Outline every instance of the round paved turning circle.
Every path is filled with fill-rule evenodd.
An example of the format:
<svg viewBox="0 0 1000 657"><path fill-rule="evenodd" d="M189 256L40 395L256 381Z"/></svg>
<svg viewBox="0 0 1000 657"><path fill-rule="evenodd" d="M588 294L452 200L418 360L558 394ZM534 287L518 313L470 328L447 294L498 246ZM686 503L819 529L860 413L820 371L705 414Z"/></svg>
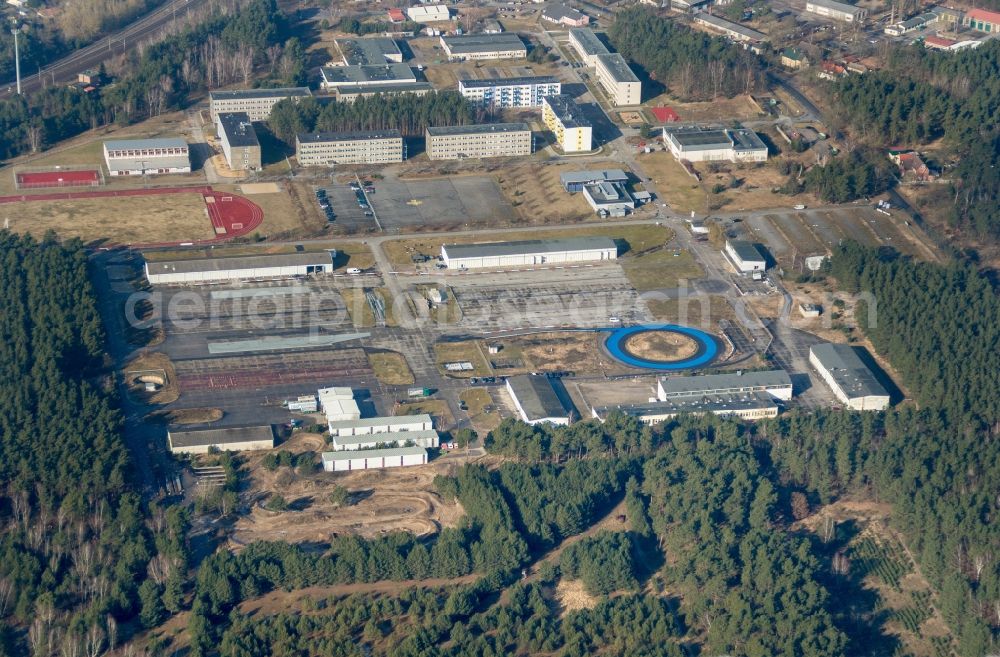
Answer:
<svg viewBox="0 0 1000 657"><path fill-rule="evenodd" d="M714 337L704 331L680 325L664 324L660 325L643 325L614 329L605 340L605 346L612 357L629 366L646 369L670 371L701 367L711 362L718 355L718 345ZM675 332L695 340L699 346L698 351L690 357L672 361L660 361L643 358L634 355L627 350L626 345L629 338L637 334L648 331Z"/></svg>

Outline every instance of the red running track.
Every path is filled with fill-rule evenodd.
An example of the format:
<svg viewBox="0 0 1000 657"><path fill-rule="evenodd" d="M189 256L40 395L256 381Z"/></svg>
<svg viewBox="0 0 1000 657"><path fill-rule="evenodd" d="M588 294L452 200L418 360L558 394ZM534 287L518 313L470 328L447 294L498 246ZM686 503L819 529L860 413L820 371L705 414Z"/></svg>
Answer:
<svg viewBox="0 0 1000 657"><path fill-rule="evenodd" d="M202 245L215 243L246 235L257 229L263 221L263 212L261 208L244 197L227 192L213 191L211 187L198 187L155 188L154 189L85 191L38 194L27 194L8 196L0 196L0 204L24 202L66 200L98 198L164 195L186 193L199 193L203 195L216 237L207 240L133 244L132 246L143 248L176 246L182 244Z"/></svg>
<svg viewBox="0 0 1000 657"><path fill-rule="evenodd" d="M35 187L50 186L50 187L88 185L98 183L100 179L97 170L76 170L70 171L28 172L16 173L18 184Z"/></svg>

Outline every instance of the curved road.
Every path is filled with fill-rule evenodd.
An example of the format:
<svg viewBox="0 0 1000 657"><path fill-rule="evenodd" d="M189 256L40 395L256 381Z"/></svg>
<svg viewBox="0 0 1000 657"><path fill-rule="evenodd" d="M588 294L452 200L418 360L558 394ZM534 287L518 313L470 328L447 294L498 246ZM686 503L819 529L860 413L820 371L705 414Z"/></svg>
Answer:
<svg viewBox="0 0 1000 657"><path fill-rule="evenodd" d="M39 72L29 75L22 68L22 93L28 94L50 86L65 84L75 81L78 72L97 67L100 63L113 56L133 49L140 43L156 33L174 20L206 4L209 0L173 0L145 15L116 33L103 36L90 45L79 49L45 67ZM16 95L15 80L8 80L3 83L0 89L0 99L8 99Z"/></svg>

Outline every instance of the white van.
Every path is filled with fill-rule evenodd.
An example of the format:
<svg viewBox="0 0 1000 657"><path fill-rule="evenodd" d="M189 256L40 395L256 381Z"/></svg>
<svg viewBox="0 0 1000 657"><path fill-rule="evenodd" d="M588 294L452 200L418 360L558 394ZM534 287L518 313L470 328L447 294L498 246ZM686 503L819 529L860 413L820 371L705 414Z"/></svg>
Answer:
<svg viewBox="0 0 1000 657"><path fill-rule="evenodd" d="M358 275L362 273L362 270L359 268L347 268L346 270L347 274L354 275Z"/></svg>

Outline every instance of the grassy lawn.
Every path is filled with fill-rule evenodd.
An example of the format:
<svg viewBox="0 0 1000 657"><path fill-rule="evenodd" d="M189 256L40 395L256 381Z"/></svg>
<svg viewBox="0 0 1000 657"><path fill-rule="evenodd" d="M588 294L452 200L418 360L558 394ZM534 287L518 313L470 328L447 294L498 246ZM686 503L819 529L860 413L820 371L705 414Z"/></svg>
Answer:
<svg viewBox="0 0 1000 657"><path fill-rule="evenodd" d="M460 400L468 406L467 412L471 422L481 437L498 426L502 418L497 410L486 410L495 405L487 389L476 387L463 391L460 395Z"/></svg>
<svg viewBox="0 0 1000 657"><path fill-rule="evenodd" d="M398 416L428 414L433 417L435 428L439 430L447 429L454 426L455 422L454 418L447 404L444 400L427 399L419 401L397 403L395 410L395 415Z"/></svg>
<svg viewBox="0 0 1000 657"><path fill-rule="evenodd" d="M648 154L640 154L636 157L641 161L647 172L654 180L663 198L675 211L687 213L693 211L700 213L706 212L707 193L702 184L697 181L687 174L683 167L667 151L658 151Z"/></svg>
<svg viewBox="0 0 1000 657"><path fill-rule="evenodd" d="M570 238L575 237L603 236L627 242L626 257L629 252L640 252L668 242L674 238L673 231L666 227L651 225L633 225L616 227L578 226L519 232L495 233L482 232L476 235L449 236L445 235L416 239L387 241L383 243L383 248L387 256L394 265L401 267L412 266L411 255L417 253L436 255L440 253L440 249L443 244Z"/></svg>
<svg viewBox="0 0 1000 657"><path fill-rule="evenodd" d="M678 287L680 279L689 280L702 277L704 273L689 251L672 249L664 245L632 257L630 253L621 259L622 268L633 287L640 292L656 289Z"/></svg>
<svg viewBox="0 0 1000 657"><path fill-rule="evenodd" d="M707 297L698 297L686 299L686 317L681 317L681 301L676 299L664 300L646 300L646 305L657 321L675 323L681 322L693 326L706 326L713 329L720 319L726 319L732 322L736 320L735 312L733 308L723 296L717 295L709 295L707 306L703 302Z"/></svg>
<svg viewBox="0 0 1000 657"><path fill-rule="evenodd" d="M461 318L462 314L453 291L450 287L441 288L436 285L416 285L415 290L420 294L420 299L412 299L415 304L424 303L431 320L439 324L450 324L458 322ZM439 304L432 304L428 295L432 288L440 290L445 297L444 301ZM415 316L423 316L415 307L414 312Z"/></svg>
<svg viewBox="0 0 1000 657"><path fill-rule="evenodd" d="M440 370L448 376L459 378L466 378L476 376L487 376L491 374L490 366L484 355L482 346L479 341L469 340L457 342L441 342L434 345L436 360ZM444 367L444 363L471 362L474 369L460 372L448 372Z"/></svg>
<svg viewBox="0 0 1000 657"><path fill-rule="evenodd" d="M408 385L414 383L414 376L402 354L395 352L368 352L367 357L377 379L382 383L388 385Z"/></svg>

